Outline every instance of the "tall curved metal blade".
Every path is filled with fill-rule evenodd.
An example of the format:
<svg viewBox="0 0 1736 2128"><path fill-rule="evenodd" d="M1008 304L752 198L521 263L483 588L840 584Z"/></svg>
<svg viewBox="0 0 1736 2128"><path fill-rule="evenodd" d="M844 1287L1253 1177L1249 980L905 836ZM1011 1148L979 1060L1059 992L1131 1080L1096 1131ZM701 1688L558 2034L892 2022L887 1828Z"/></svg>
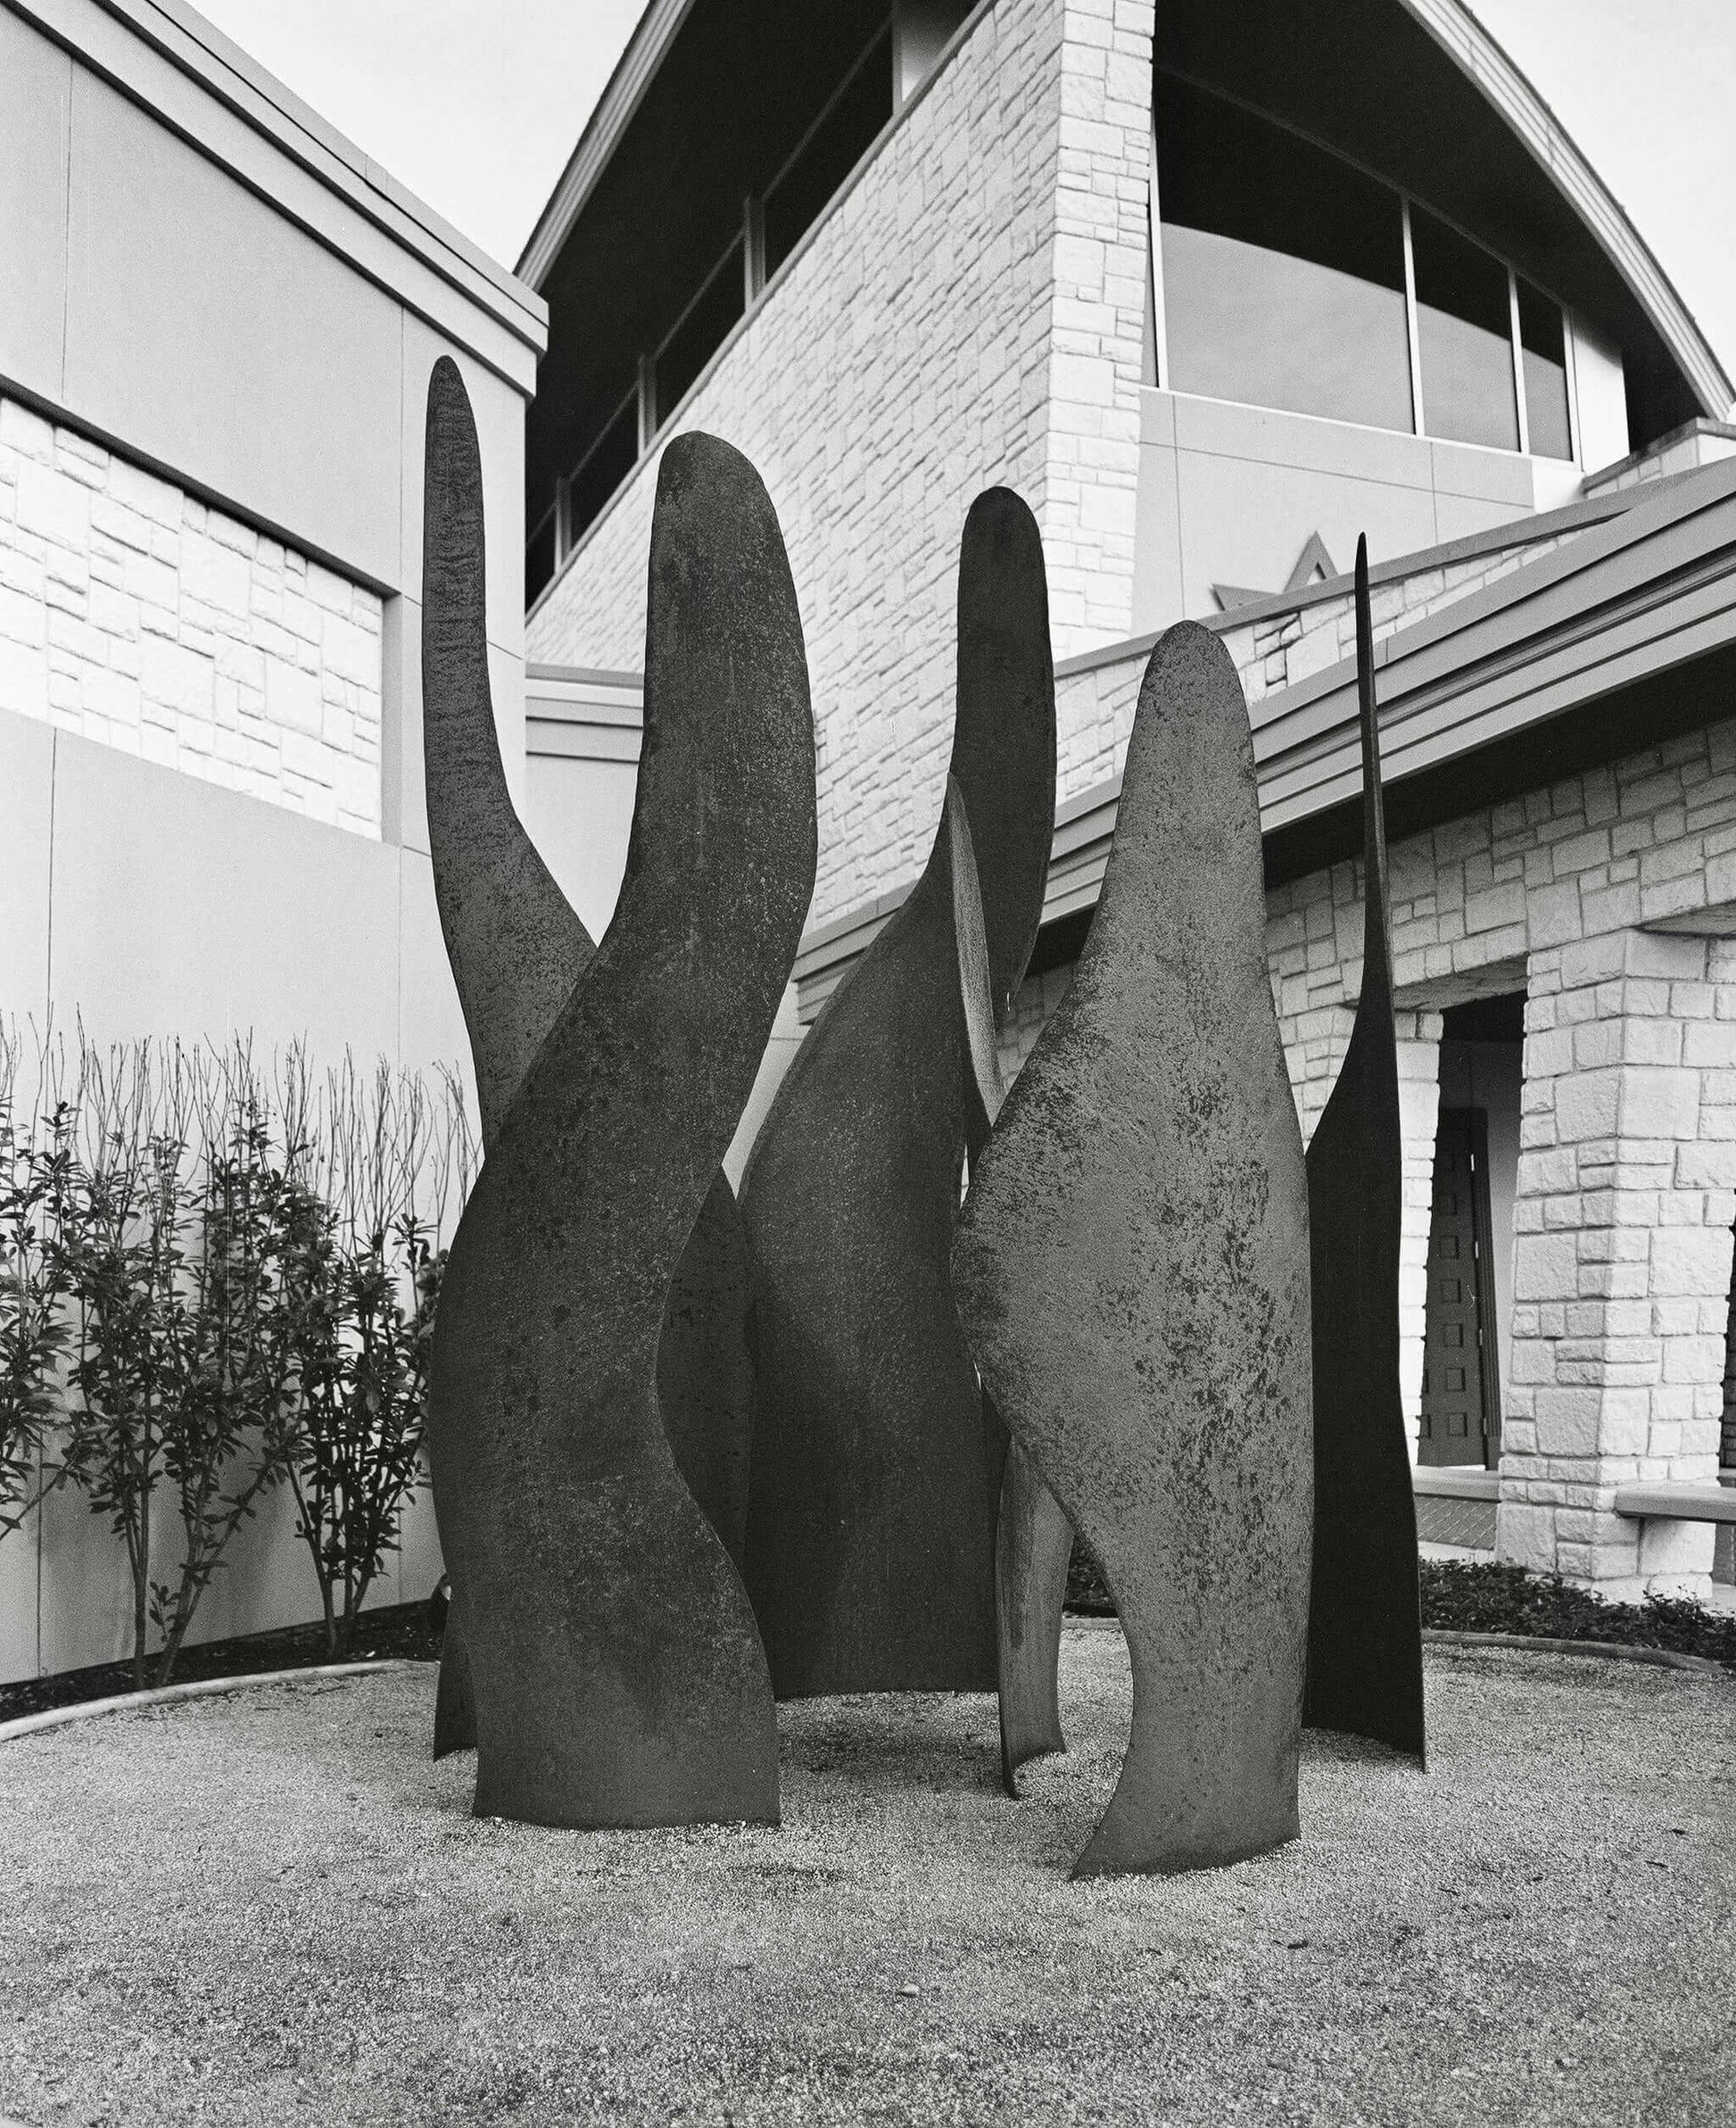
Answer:
<svg viewBox="0 0 1736 2128"><path fill-rule="evenodd" d="M756 1271L753 1329L756 1412L748 1531L748 1577L779 1697L877 1691L992 1690L995 1681L991 1501L979 1383L957 1323L947 1276L964 1140L968 1040L962 1011L955 858L970 848L962 797L949 777L946 808L923 878L824 1008L787 1074L750 1156L740 1197Z"/></svg>
<svg viewBox="0 0 1736 2128"><path fill-rule="evenodd" d="M434 1336L428 1446L476 1696L478 1812L571 1826L777 1819L776 1723L765 1660L740 1577L678 1472L657 1406L657 1356L670 1283L756 1073L811 899L815 862L814 738L798 608L774 511L752 467L725 443L691 434L670 443L660 466L649 572L645 740L623 887L611 926L525 1076L464 1213L447 1268Z"/></svg>
<svg viewBox="0 0 1736 2128"><path fill-rule="evenodd" d="M1131 1652L1133 1733L1115 1794L1075 1872L1169 1871L1234 1861L1294 1837L1311 1505L1306 1187L1302 1152L1268 977L1260 827L1247 713L1233 664L1211 634L1187 623L1163 636L1148 666L1129 745L1114 844L1098 907L1068 992L1014 1084L974 1172L954 1249L954 1292L988 1395L1105 1571Z"/></svg>
<svg viewBox="0 0 1736 2128"><path fill-rule="evenodd" d="M1067 1581L1075 1531L1021 1445L1014 1439L1009 1445L999 1498L996 1541L997 1630L1003 1783L1008 1794L1018 1796L1018 1768L1033 1758L1067 1749L1059 1710L1058 1667Z"/></svg>
<svg viewBox="0 0 1736 2128"><path fill-rule="evenodd" d="M1022 978L1040 918L1054 812L1054 690L1040 537L1029 509L1007 490L989 490L971 505L962 542L958 600L958 686L949 794L923 879L826 1005L780 1089L744 1174L741 1204L756 1258L756 1436L749 1515L748 1575L780 1695L872 1690L991 1689L996 1679L992 1539L1004 1437L983 1403L951 1304L947 1270L963 1156L993 1056L993 1031ZM980 924L982 976L963 977L958 956L971 923ZM976 856L969 893L955 856L968 840ZM963 1000L981 995L988 1010L974 1017Z"/></svg>
<svg viewBox="0 0 1736 2128"><path fill-rule="evenodd" d="M479 448L468 397L456 363L442 355L431 372L426 430L423 615L424 761L433 874L442 926L472 1050L484 1147L490 1147L529 1066L593 955L596 946L536 850L510 798L493 715L487 663L484 501ZM741 1555L753 1404L745 1334L749 1277L745 1240L731 1185L719 1170L673 1281L659 1377L660 1402L679 1468L738 1564ZM475 1745L475 1708L458 1610L449 1610L435 1715L434 1757Z"/></svg>
<svg viewBox="0 0 1736 2128"><path fill-rule="evenodd" d="M1040 923L1054 831L1056 773L1054 687L1045 567L1039 531L1029 508L1010 489L994 488L979 494L968 512L961 544L957 600L955 724L950 771L962 793L975 849L995 1025L1004 1024L1029 962Z"/></svg>
<svg viewBox="0 0 1736 2128"><path fill-rule="evenodd" d="M425 773L434 889L447 949L472 1049L484 1146L489 1147L531 1063L596 948L541 858L518 816L508 790L492 703L487 659L484 509L480 453L468 398L456 363L444 355L434 365L429 383L426 440L422 637Z"/></svg>
<svg viewBox="0 0 1736 2128"><path fill-rule="evenodd" d="M1307 1154L1312 1262L1315 1475L1315 1516L1306 1719L1311 1724L1366 1736L1426 1759L1416 1511L1399 1377L1399 1288L1402 1170L1384 816L1366 541L1360 540L1355 565L1359 695L1364 783L1365 929L1361 989L1349 1049Z"/></svg>

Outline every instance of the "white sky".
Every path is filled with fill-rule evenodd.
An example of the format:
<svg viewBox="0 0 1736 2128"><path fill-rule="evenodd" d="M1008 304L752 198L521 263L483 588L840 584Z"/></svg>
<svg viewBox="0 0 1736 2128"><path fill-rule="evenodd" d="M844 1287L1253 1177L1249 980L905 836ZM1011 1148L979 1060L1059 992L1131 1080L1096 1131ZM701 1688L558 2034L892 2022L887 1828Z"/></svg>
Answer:
<svg viewBox="0 0 1736 2128"><path fill-rule="evenodd" d="M199 0L207 16L343 133L497 259L514 263L638 17L644 0ZM1649 243L1730 371L1736 372L1736 0L1471 0L1476 12L1537 87Z"/></svg>

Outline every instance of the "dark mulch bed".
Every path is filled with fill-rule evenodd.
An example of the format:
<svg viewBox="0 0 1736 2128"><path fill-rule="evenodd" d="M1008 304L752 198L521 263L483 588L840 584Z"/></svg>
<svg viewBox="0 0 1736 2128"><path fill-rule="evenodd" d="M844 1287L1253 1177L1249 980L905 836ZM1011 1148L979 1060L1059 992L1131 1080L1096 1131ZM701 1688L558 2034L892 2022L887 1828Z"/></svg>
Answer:
<svg viewBox="0 0 1736 2128"><path fill-rule="evenodd" d="M1532 1576L1517 1566L1425 1560L1420 1566L1423 1624L1434 1628L1623 1644L1712 1658L1736 1670L1736 1616L1715 1613L1691 1601L1649 1596L1641 1604L1609 1603L1560 1580ZM315 1666L330 1661L323 1624L316 1623L186 1648L178 1662L173 1681L178 1683ZM445 1604L438 1599L367 1611L347 1659L438 1659ZM47 1710L125 1693L135 1688L130 1664L112 1663L0 1686L0 1722ZM1114 1605L1095 1563L1081 1545L1076 1546L1069 1573L1067 1609L1079 1615L1114 1616Z"/></svg>
<svg viewBox="0 0 1736 2128"><path fill-rule="evenodd" d="M441 1635L435 1607L426 1602L368 1610L361 1617L351 1649L335 1658L327 1650L325 1627L321 1621L183 1649L170 1681L176 1684L317 1666L332 1661L384 1658L438 1659ZM53 1709L132 1692L135 1683L131 1663L110 1663L0 1685L0 1723Z"/></svg>
<svg viewBox="0 0 1736 2128"><path fill-rule="evenodd" d="M1714 1612L1693 1601L1650 1596L1639 1604L1609 1602L1558 1578L1533 1576L1518 1566L1469 1561L1425 1560L1419 1563L1423 1625L1432 1628L1621 1644L1711 1658L1736 1669L1736 1616ZM1067 1608L1083 1615L1113 1616L1114 1606L1100 1572L1082 1546L1076 1545L1069 1576Z"/></svg>

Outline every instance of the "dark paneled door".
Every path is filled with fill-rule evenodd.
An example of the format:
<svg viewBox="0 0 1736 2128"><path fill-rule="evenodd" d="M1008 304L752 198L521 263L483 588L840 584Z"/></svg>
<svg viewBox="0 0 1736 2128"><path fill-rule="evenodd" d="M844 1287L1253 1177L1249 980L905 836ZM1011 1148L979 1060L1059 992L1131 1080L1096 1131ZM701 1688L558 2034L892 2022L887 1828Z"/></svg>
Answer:
<svg viewBox="0 0 1736 2128"><path fill-rule="evenodd" d="M1486 1115L1482 1108L1441 1109L1436 1139L1427 1270L1425 1352L1418 1460L1424 1465L1498 1465L1500 1444L1500 1396L1491 1257Z"/></svg>

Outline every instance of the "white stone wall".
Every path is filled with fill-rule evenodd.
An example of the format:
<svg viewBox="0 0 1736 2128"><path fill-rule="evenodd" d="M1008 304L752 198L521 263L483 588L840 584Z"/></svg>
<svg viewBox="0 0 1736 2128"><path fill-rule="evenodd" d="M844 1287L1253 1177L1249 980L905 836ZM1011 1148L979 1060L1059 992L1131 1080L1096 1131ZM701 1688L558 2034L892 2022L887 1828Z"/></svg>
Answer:
<svg viewBox="0 0 1736 2128"><path fill-rule="evenodd" d="M1050 584L1051 627L1056 657L1064 657L1131 632L1149 199L1153 8L1136 0L1062 0L1060 137L1054 242L1046 463L1040 517Z"/></svg>
<svg viewBox="0 0 1736 2128"><path fill-rule="evenodd" d="M382 605L379 597L15 402L0 399L0 706L326 822L377 837L381 824Z"/></svg>
<svg viewBox="0 0 1736 2128"><path fill-rule="evenodd" d="M1519 1180L1515 1210L1513 1339L1498 1542L1505 1555L1636 1594L1642 1586L1697 1587L1712 1567L1713 1528L1691 1523L1638 1523L1612 1512L1614 1487L1623 1480L1710 1479L1717 1468L1736 1196L1736 942L1623 931L1536 951L1530 959Z"/></svg>
<svg viewBox="0 0 1736 2128"><path fill-rule="evenodd" d="M1613 1512L1616 1486L1640 1480L1709 1480L1717 1466L1736 1198L1736 940L1646 932L1640 927L1736 901L1736 702L1707 702L1708 726L1393 845L1390 862L1404 1174L1401 1281L1401 1390L1411 1426L1418 1418L1442 1007L1470 997L1527 990L1524 1112L1512 1233L1493 1238L1513 1254L1511 1360L1503 1378L1501 1555L1631 1596L1647 1586L1703 1588L1713 1556L1709 1525L1635 1521ZM1304 1140L1311 1137L1347 1048L1360 987L1363 913L1360 863L1345 862L1276 890L1269 898L1268 949L1277 1008ZM1004 1069L1021 1063L1066 987L1065 968L1026 983L1001 1043Z"/></svg>
<svg viewBox="0 0 1736 2128"><path fill-rule="evenodd" d="M1045 526L1057 654L1128 633L1130 624L1152 7L1142 0L999 0L751 318L668 432L697 426L728 439L755 460L778 510L801 605L817 726L821 866L810 922L815 927L921 872L934 833L952 735L957 546L970 501L987 485L1013 485ZM641 467L528 621L528 658L538 662L634 671L642 665L646 569L656 455Z"/></svg>

